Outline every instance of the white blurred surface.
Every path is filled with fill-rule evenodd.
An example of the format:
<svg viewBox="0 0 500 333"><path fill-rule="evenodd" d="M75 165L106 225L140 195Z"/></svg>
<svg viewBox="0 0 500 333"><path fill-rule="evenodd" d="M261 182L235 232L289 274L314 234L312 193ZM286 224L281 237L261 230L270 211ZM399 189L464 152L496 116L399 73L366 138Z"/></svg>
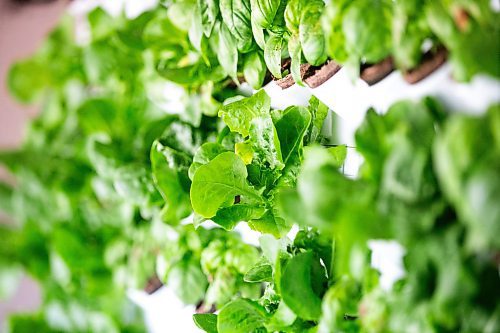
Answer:
<svg viewBox="0 0 500 333"><path fill-rule="evenodd" d="M295 84L290 87L286 89L283 89L277 85L273 80L263 88L266 92L271 98L271 107L277 109L284 109L290 106L296 105L301 106L308 106L308 102L312 94L308 88L299 86L300 85Z"/></svg>
<svg viewBox="0 0 500 333"><path fill-rule="evenodd" d="M424 80L412 85L408 84L403 78L401 72L395 71L378 83L370 87L363 80L359 79L354 82L349 78L344 68L318 88L311 89L312 93L340 116L339 134L345 144L354 144L354 131L361 123L367 110L372 107L379 113L383 114L395 102L404 99L417 101L426 96L432 96L438 98L449 110L474 114L479 114L485 111L488 106L495 102L500 102L500 81L484 75L476 75L470 83L460 83L452 79L450 65L446 63Z"/></svg>
<svg viewBox="0 0 500 333"><path fill-rule="evenodd" d="M380 282L381 287L385 290L390 290L394 283L405 276L405 272L403 262L403 258L406 252L403 246L401 246L397 241L379 240L369 240L368 246L372 252L371 257L371 266L381 273Z"/></svg>
<svg viewBox="0 0 500 333"><path fill-rule="evenodd" d="M186 306L179 300L171 289L164 286L151 295L149 295L143 291L135 290L130 290L127 295L132 301L144 310L145 320L150 333L158 333L173 332L198 333L203 331L197 328L192 319L192 316L195 312L195 306Z"/></svg>

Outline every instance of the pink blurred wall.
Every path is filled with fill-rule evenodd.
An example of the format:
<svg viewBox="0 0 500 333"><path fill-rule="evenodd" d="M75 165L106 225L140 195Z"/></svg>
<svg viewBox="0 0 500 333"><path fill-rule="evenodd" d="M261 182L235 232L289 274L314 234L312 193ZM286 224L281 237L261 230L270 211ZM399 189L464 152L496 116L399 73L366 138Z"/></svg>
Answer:
<svg viewBox="0 0 500 333"><path fill-rule="evenodd" d="M67 1L57 1L47 4L12 6L8 0L0 0L0 149L11 148L19 145L23 137L23 131L26 121L36 113L36 107L23 106L16 102L9 96L5 82L9 67L15 60L27 57L34 52L41 43L44 37L56 23L67 5ZM0 330L7 314L14 312L35 310L40 305L40 292L35 282L26 277L22 277L18 288L9 300L0 300ZM0 179L7 178L7 173L0 168Z"/></svg>

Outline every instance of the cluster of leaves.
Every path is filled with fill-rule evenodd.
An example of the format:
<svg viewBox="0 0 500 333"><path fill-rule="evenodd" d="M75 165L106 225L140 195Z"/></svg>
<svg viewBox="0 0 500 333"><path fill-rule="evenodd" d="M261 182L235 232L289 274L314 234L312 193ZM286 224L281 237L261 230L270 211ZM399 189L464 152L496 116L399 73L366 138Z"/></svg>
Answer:
<svg viewBox="0 0 500 333"><path fill-rule="evenodd" d="M236 236L228 233L222 237L218 230L186 231L179 223L191 213L189 168L201 143L216 139L218 130L223 124L215 116L222 100L235 94L217 68L207 68L201 56L195 57L187 33L175 30L167 9L159 7L132 20L111 17L99 8L88 14L91 38L84 46L74 42L72 19L66 18L33 57L15 64L9 73L8 84L13 95L23 102L41 104L41 113L29 126L25 140L20 150L0 152L0 162L13 176L13 181L0 181L0 209L15 220L1 226L2 242L0 246L1 297L14 289L12 283L22 270L35 278L42 287L43 305L37 314L14 316L9 320L10 331L139 332L144 330L140 312L127 301L125 293L128 288L143 288L155 274L158 254L168 254L169 244L174 244L169 235L177 234L179 239L199 238L199 245L176 246L175 254L169 254L169 269L160 276L164 283L178 285L184 280L200 283L197 290L179 289L179 296L187 302L195 303L204 298L208 279L214 272L201 273L201 249L208 246L212 240L227 240L228 244L237 244ZM219 304L244 286L238 262L256 258L256 249L241 244L241 253L230 253L238 250L223 248L222 255L227 252L227 271L219 273L221 280L231 276L235 281L233 289L210 291L213 302ZM178 101L160 99L180 92L185 99ZM174 85L162 77L181 78ZM182 104L179 111L175 103Z"/></svg>
<svg viewBox="0 0 500 333"><path fill-rule="evenodd" d="M236 83L241 75L256 90L263 84L267 70L277 79L291 73L295 82L302 84L301 63L308 63L314 66L322 66L328 57L340 64L345 65L354 76L358 75L362 64L375 64L392 55L398 68L407 71L417 67L428 50L435 51L444 45L449 52L455 78L460 81L469 81L476 73L484 73L500 78L500 67L497 60L499 33L497 23L500 15L494 11L489 0L472 1L464 0L431 1L425 0L329 1L326 5L324 0L211 0L207 1L173 1L169 11L195 14L181 19L188 24L178 25L188 27L189 39L193 46L200 51L207 64L221 67ZM290 59L290 67L282 68L283 59Z"/></svg>
<svg viewBox="0 0 500 333"><path fill-rule="evenodd" d="M295 184L296 176L301 163L303 146L315 142L320 138L319 134L328 110L326 106L313 97L308 108L295 106L282 110L270 110L270 97L262 90L250 97L241 99L235 98L228 100L218 113L227 126L227 130L219 134L219 141L224 142L229 136L234 146L229 150L219 143L205 143L197 152L190 170L192 174L192 183L190 193L192 206L198 223L204 219L210 219L229 231L240 221L247 221L250 227L263 233L270 233L277 237L285 235L291 227L277 211L275 198L279 192Z"/></svg>
<svg viewBox="0 0 500 333"><path fill-rule="evenodd" d="M216 314L196 314L194 319L198 326L208 332L403 332L411 328L419 332L497 332L500 328L500 307L498 303L498 267L500 215L497 202L500 192L498 172L500 157L500 105L493 106L480 118L460 114L448 115L435 100L426 99L421 102L399 102L392 106L386 115L380 116L371 109L356 135L356 143L365 160L359 179L346 178L338 169L344 155L342 148L306 147L304 160L295 186L287 188L278 195L278 205L284 218L302 227L293 241L284 236L278 240L264 234L260 239L262 257L244 276L245 282L265 284L265 291L259 299L240 298L227 304ZM376 239L395 239L406 247L404 260L405 276L389 289L380 287L378 272L370 267L367 240Z"/></svg>
<svg viewBox="0 0 500 333"><path fill-rule="evenodd" d="M356 134L357 150L366 158L358 180L346 178L338 171L338 161L327 149L316 147L306 149L304 162L294 190L283 194L279 199L284 216L304 227L313 227L334 240L333 271L328 280L329 289L323 297L322 311L317 330L321 332L354 331L381 332L402 332L413 326L419 332L454 331L481 332L494 332L500 328L498 297L498 255L500 248L497 238L500 226L497 200L500 187L498 179L498 163L500 156L498 136L500 109L498 105L491 107L484 116L447 115L433 99L427 99L420 102L400 102L392 106L384 117L371 110ZM383 290L376 281L377 277L366 265L367 243L368 239L395 239L407 248L403 264L407 274L390 290ZM301 319L310 319L292 306L294 301L288 300L282 284L281 289L282 300ZM314 308L316 301L306 302L307 297L301 296L301 304L308 309ZM308 279L301 287L297 278L295 288L308 289ZM312 288L319 287L314 282Z"/></svg>
<svg viewBox="0 0 500 333"><path fill-rule="evenodd" d="M269 98L263 91L248 99L234 98L221 108L220 118L214 117L226 98L235 95L220 67L206 64L211 55L192 48L190 32L181 29L182 17L173 6L147 12L132 20L110 16L98 8L88 14L91 40L81 46L74 42L73 22L68 18L53 32L35 56L13 65L7 82L13 95L23 102L41 104L41 113L29 126L25 141L19 150L1 152L0 161L13 175L15 182L0 182L1 209L16 221L2 226L2 295L12 288L11 282L22 270L37 279L43 288L43 307L35 314L13 316L9 322L11 332L24 332L30 327L50 331L142 331L141 315L125 298L127 288L143 288L156 273L162 282L170 285L184 303L202 304L201 309L219 308L235 297L259 298L260 285L244 281L243 276L258 259L258 251L227 231L199 227L203 220L210 217L226 229L232 229L240 220L249 220L254 229L280 236L290 228L277 214L273 199L279 188L292 186L301 163L303 144L317 142L327 108L315 98L309 108L295 107L283 111L271 110ZM247 192L240 193L237 186L217 204L215 192L212 201L193 198L193 206L203 208L195 219L197 230L179 223L193 212L190 196L200 195L197 189L191 190L191 182L202 185L204 176L219 159L222 166L213 175L230 173ZM165 99L165 94L181 94L181 101ZM208 216L207 210L216 212L218 217Z"/></svg>
<svg viewBox="0 0 500 333"><path fill-rule="evenodd" d="M366 160L358 180L346 178L338 171L346 156L346 147L304 147L321 143L321 127L329 109L313 96L308 107L293 106L283 110L271 110L269 96L262 90L250 97L238 96L228 77L236 81L240 72L255 89L261 85L268 67L275 77L281 77L281 58L292 57L292 73L296 79L302 59L317 66L326 60L326 48L343 63L374 62L392 53L394 27L382 27L399 11L408 16L407 24L421 22L407 33L417 36L408 50L418 50L425 39L446 31L447 48L462 55L456 61L474 61L468 50L455 51L468 33L477 37L487 32L496 16L482 2L454 1L423 4L425 15L416 10L420 2L377 2L368 20L367 1L335 1L325 7L322 1L193 1L171 1L131 20L110 16L99 8L89 13L90 41L82 46L74 43L69 19L59 26L36 55L15 65L9 74L9 88L20 101L42 103L42 113L31 123L24 144L19 150L0 153L0 161L14 176L15 182L0 182L0 208L17 221L1 227L0 294L21 269L37 279L43 287L43 306L37 314L16 316L9 320L11 332L41 331L102 332L143 332L139 312L126 301L127 288L142 288L155 273L163 283L168 284L185 303L196 304L201 312L220 311L194 315L195 324L209 332L330 332L335 331L400 332L411 326L420 332L449 331L494 332L499 330L497 297L498 271L499 194L500 112L495 106L484 117L448 116L434 100L398 103L383 117L370 110L356 137L358 150ZM381 289L376 271L369 267L368 239L396 239L407 248L405 277L390 291ZM244 243L231 230L242 220L261 234L260 250ZM456 22L427 14L433 10L445 16L465 7L469 24L456 30ZM324 41L319 19L324 9L336 25ZM490 65L476 65L466 75L491 69ZM293 239L286 237L294 223L301 228ZM215 222L217 228L205 229L208 220ZM411 60L419 52L407 51Z"/></svg>
<svg viewBox="0 0 500 333"><path fill-rule="evenodd" d="M277 78L282 78L282 58L292 58L294 78L300 83L300 65L302 58L302 53L311 64L320 65L324 63L326 59L325 43L319 19L325 3L321 0L313 1L263 0L216 0L200 1L174 1L169 6L169 11L177 15L184 12L183 26L187 28L190 42L201 54L205 60L207 65L220 65L225 73L238 83L241 76L255 89L261 88L268 70Z"/></svg>
<svg viewBox="0 0 500 333"><path fill-rule="evenodd" d="M326 8L322 21L327 42L328 55L337 62L344 64L354 73L359 73L359 68L361 63L374 64L392 55L398 67L405 71L413 69L420 63L427 48L435 48L444 45L450 53L450 59L455 79L468 82L476 73L485 73L495 77L500 77L500 67L497 60L499 32L498 27L499 13L494 11L489 0L474 1L462 0L430 1L424 0L398 0L394 1L380 0L344 1L332 1Z"/></svg>

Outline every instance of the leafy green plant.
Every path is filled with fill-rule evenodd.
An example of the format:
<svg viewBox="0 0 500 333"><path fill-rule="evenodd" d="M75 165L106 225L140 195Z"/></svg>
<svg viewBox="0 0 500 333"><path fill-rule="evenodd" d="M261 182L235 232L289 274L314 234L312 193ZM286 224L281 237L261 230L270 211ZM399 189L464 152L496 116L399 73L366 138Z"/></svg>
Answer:
<svg viewBox="0 0 500 333"><path fill-rule="evenodd" d="M156 279L173 289L181 301L198 306L193 323L207 332L401 332L412 326L419 332L453 331L492 332L499 331L498 278L499 226L500 108L493 105L482 117L450 114L434 99L396 102L384 116L369 110L356 135L356 149L365 159L358 178L345 177L340 171L347 154L347 146L325 147L321 130L329 109L313 96L308 107L292 106L282 110L272 109L270 98L263 89L248 97L241 96L232 81L238 82L241 72L254 88L260 87L268 67L275 77L281 76L281 58L291 57L293 77L298 81L297 67L304 60L318 66L329 56L342 63L375 62L393 53L402 69L418 63L420 46L429 35L449 47L458 78L467 79L477 72L495 73L490 59L479 64L471 60L483 46L460 52L457 45L498 33L490 29L496 17L483 1L423 2L422 12L418 2L377 2L373 8L365 1L304 2L300 1L172 1L132 19L113 18L99 8L88 14L91 39L83 46L73 40L71 19L65 19L33 57L15 64L9 73L8 88L22 102L40 104L41 114L30 123L24 143L18 150L0 152L0 162L12 174L14 181L0 181L0 209L16 220L0 227L0 296L6 295L7 285L23 271L38 280L43 290L43 306L34 314L12 316L8 321L10 332L144 332L140 312L125 298L128 288L141 289ZM378 271L370 266L369 239L395 240L405 247L404 266L407 274L390 288L383 288ZM262 234L257 247L244 243L233 230L240 221ZM470 15L463 28L450 18L457 7ZM317 22L323 11L325 16L324 36ZM364 19L369 6L373 14Z"/></svg>
<svg viewBox="0 0 500 333"><path fill-rule="evenodd" d="M217 151L211 150L213 154L206 160L204 165L197 165L192 177L191 198L194 212L204 219L210 219L227 229L232 229L239 221L247 221L251 228L266 233L271 233L277 237L285 235L290 227L276 212L274 198L278 192L294 184L296 171L302 158L302 151L304 144L314 143L318 138L318 133L326 116L327 108L314 98L309 108L291 107L283 111L271 110L269 96L262 90L250 97L228 102L219 110L219 115L231 131L239 136L240 140L234 144L233 152L224 150L219 144ZM314 124L310 122L313 116L317 119ZM198 154L204 153L203 145ZM317 134L312 136L313 131Z"/></svg>
<svg viewBox="0 0 500 333"><path fill-rule="evenodd" d="M327 56L326 51L326 41L321 26L321 17L325 5L323 1L313 1L293 0L288 2L285 12L285 20L286 26L291 35L288 42L288 50L291 60L291 72L294 79L298 84L302 84L302 80L300 70L303 55L307 62L316 66L322 65L326 60Z"/></svg>

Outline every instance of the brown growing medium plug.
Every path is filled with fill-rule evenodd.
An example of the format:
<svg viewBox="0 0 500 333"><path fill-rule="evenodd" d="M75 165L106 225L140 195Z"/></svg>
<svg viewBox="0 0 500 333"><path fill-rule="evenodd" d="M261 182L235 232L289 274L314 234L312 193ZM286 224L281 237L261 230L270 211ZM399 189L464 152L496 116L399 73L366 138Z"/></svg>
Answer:
<svg viewBox="0 0 500 333"><path fill-rule="evenodd" d="M294 85L296 83L295 82L290 71L291 61L290 59L286 59L282 61L281 72L287 72L289 73L280 79L278 79L274 78L274 80L279 87L284 90Z"/></svg>
<svg viewBox="0 0 500 333"><path fill-rule="evenodd" d="M365 64L361 65L360 78L366 82L370 86L375 84L379 82L393 72L394 68L394 62L392 57L388 57L383 60L375 64Z"/></svg>
<svg viewBox="0 0 500 333"><path fill-rule="evenodd" d="M403 74L404 78L408 83L413 84L417 83L425 78L437 70L440 66L444 64L447 58L448 52L444 47L440 46L434 51L430 50L425 53L419 66L413 69L409 70Z"/></svg>
<svg viewBox="0 0 500 333"><path fill-rule="evenodd" d="M144 290L147 294L151 295L163 286L163 284L160 280L156 274L155 275L148 279L146 286L145 285Z"/></svg>
<svg viewBox="0 0 500 333"><path fill-rule="evenodd" d="M303 81L311 88L317 88L336 74L341 68L341 66L332 60L328 60L324 65L320 66L313 66L309 64L301 64L301 73Z"/></svg>

